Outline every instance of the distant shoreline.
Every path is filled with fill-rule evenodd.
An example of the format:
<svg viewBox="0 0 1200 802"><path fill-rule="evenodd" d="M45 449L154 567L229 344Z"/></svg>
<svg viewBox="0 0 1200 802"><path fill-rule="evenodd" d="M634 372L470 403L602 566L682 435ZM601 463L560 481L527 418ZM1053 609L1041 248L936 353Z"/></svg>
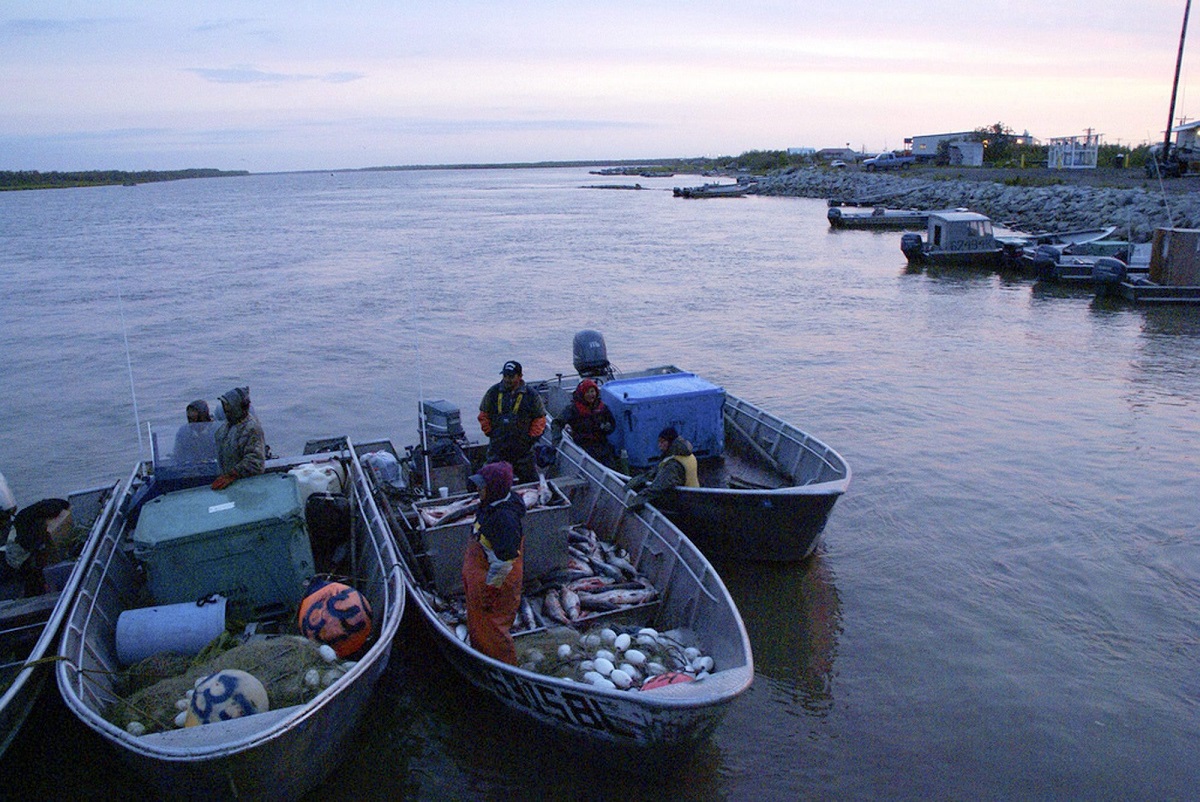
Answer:
<svg viewBox="0 0 1200 802"><path fill-rule="evenodd" d="M633 167L637 166L658 167L666 165L691 167L697 170L709 169L703 165L711 161L707 159L660 158L631 160L584 160L496 163L465 163L453 164L377 166L358 168L341 168L253 172L244 170L222 170L207 168L194 168L166 171L128 171L106 170L62 171L0 171L0 191L69 188L120 185L131 186L139 184L195 178L238 177L253 175L272 175L394 171L468 170L475 169L528 169L616 166Z"/></svg>
<svg viewBox="0 0 1200 802"><path fill-rule="evenodd" d="M194 178L244 176L249 175L249 171L225 171L207 168L193 168L173 171L126 171L106 170L51 172L31 171L0 171L0 191L9 191L119 185L134 186L138 184Z"/></svg>

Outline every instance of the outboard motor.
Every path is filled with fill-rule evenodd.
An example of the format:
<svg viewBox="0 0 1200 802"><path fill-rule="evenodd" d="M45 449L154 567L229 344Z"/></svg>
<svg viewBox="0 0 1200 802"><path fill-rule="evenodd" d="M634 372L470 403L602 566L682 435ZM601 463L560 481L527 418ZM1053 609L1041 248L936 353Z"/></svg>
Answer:
<svg viewBox="0 0 1200 802"><path fill-rule="evenodd" d="M575 334L573 344L573 364L576 371L581 377L592 377L606 375L610 369L604 338L597 330L581 330Z"/></svg>
<svg viewBox="0 0 1200 802"><path fill-rule="evenodd" d="M902 234L900 247L903 254L911 261L918 261L921 257L923 246L922 238L920 234L910 232Z"/></svg>
<svg viewBox="0 0 1200 802"><path fill-rule="evenodd" d="M1032 263L1035 274L1038 278L1048 279L1053 277L1053 268L1058 262L1061 253L1058 247L1047 245L1039 245L1035 249L1032 259Z"/></svg>
<svg viewBox="0 0 1200 802"><path fill-rule="evenodd" d="M423 414L427 448L432 455L439 456L453 451L456 445L461 445L466 439L465 432L461 424L460 408L444 400L434 400L432 401L423 401Z"/></svg>
<svg viewBox="0 0 1200 802"><path fill-rule="evenodd" d="M1092 278L1095 283L1114 287L1125 281L1127 277L1127 265L1118 259L1110 257L1099 257L1093 265L1092 270Z"/></svg>

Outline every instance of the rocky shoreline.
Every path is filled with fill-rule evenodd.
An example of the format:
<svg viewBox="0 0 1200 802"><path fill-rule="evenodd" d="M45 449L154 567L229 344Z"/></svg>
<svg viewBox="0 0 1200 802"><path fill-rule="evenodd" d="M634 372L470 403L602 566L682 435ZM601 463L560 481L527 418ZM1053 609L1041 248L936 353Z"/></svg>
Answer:
<svg viewBox="0 0 1200 802"><path fill-rule="evenodd" d="M789 170L759 178L755 194L850 200L892 208L939 209L962 207L988 215L998 224L1030 233L1113 226L1136 242L1149 241L1157 227L1200 228L1200 195L1191 179L1174 179L1159 192L1157 182L1144 181L1124 170L1110 180L1092 171L1054 171L1051 179L1040 175L1051 171L1013 171L1014 177L998 177L995 171L974 171L958 169L953 171L916 169L897 173L869 173L853 170L805 169ZM1111 183L1127 183L1135 186L1100 186L1098 179ZM1062 182L1043 186L1022 185L1033 181Z"/></svg>

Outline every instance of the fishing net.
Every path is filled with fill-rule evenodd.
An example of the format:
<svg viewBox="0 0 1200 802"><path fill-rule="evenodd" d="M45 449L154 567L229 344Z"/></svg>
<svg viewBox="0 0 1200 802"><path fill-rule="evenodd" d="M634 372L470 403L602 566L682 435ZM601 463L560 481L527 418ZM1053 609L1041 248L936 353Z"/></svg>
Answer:
<svg viewBox="0 0 1200 802"><path fill-rule="evenodd" d="M125 728L133 721L140 722L149 733L174 728L176 718L183 708L177 705L195 685L196 680L224 669L238 669L253 675L264 685L272 710L307 703L321 691L326 683L312 684L305 679L310 669L316 669L324 680L328 672L340 670L320 656L319 645L305 638L285 635L260 638L229 648L229 642L237 640L231 636L222 635L195 658L165 653L152 656L129 668L126 673L130 693L110 708L107 717L113 724Z"/></svg>

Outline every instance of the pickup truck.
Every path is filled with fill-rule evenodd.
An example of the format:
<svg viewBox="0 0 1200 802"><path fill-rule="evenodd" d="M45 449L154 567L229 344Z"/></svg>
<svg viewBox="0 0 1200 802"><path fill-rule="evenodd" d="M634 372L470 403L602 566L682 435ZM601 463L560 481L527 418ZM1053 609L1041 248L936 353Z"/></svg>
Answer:
<svg viewBox="0 0 1200 802"><path fill-rule="evenodd" d="M906 168L912 165L915 161L915 157L911 156L902 156L890 152L886 152L867 159L863 161L862 165L865 170L870 171L902 168Z"/></svg>

